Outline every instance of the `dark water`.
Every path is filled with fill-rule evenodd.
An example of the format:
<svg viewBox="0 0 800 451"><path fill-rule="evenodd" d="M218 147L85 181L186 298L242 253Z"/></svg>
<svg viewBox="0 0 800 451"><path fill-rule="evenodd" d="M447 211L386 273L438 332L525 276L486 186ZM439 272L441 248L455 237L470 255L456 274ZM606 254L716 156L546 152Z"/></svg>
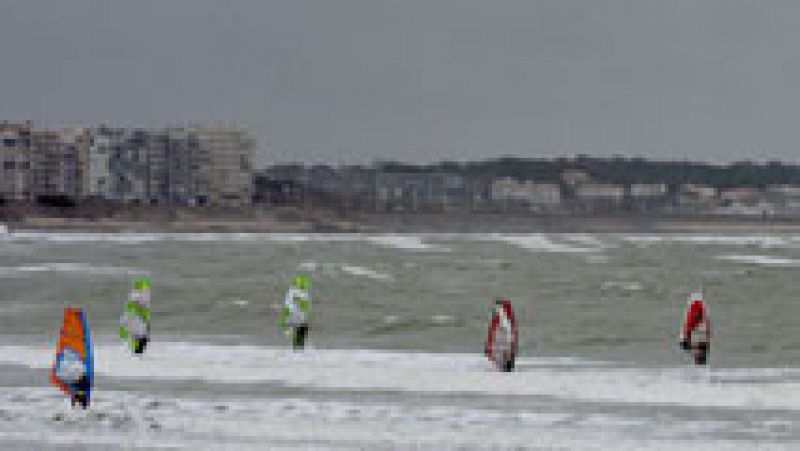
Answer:
<svg viewBox="0 0 800 451"><path fill-rule="evenodd" d="M59 322L62 304L75 303L87 306L95 334L115 334L120 306L134 274L149 274L153 279L155 331L166 336L235 336L233 340L272 345L285 344L275 327L276 311L288 279L298 270L308 271L314 278L314 338L319 347L369 347L468 352L481 349L487 314L494 296L512 298L521 325L524 353L593 356L657 364L674 362L677 325L689 291L702 289L711 308L715 335L713 357L716 364L750 366L793 364L800 356L800 307L793 282L800 272L800 242L789 236L746 237L571 235L446 235L391 237L300 235L132 235L128 236L27 234L0 241L0 313L0 329L4 334L51 338Z"/></svg>

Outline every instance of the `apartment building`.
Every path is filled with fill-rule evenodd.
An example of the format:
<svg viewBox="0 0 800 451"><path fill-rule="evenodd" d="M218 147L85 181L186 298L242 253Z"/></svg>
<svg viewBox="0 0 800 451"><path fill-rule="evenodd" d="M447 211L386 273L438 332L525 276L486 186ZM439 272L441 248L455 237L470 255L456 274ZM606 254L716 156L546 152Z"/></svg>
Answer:
<svg viewBox="0 0 800 451"><path fill-rule="evenodd" d="M33 130L31 134L30 168L31 166L30 189L32 196L36 198L49 195L63 195L65 186L62 174L62 159L61 136L57 131L41 130Z"/></svg>
<svg viewBox="0 0 800 451"><path fill-rule="evenodd" d="M241 206L252 203L253 187L253 175L252 162L255 146L255 140L243 130L224 128L195 128L188 131L197 141L197 146L191 159L190 168L192 175L192 191L195 205Z"/></svg>
<svg viewBox="0 0 800 451"><path fill-rule="evenodd" d="M491 198L493 202L519 202L531 208L552 207L561 204L561 190L559 185L555 183L543 183L530 180L516 180L509 177L493 180L491 187Z"/></svg>
<svg viewBox="0 0 800 451"><path fill-rule="evenodd" d="M0 122L0 166L0 197L6 201L18 201L31 200L31 171L30 161L31 147L31 128L29 123L19 124Z"/></svg>

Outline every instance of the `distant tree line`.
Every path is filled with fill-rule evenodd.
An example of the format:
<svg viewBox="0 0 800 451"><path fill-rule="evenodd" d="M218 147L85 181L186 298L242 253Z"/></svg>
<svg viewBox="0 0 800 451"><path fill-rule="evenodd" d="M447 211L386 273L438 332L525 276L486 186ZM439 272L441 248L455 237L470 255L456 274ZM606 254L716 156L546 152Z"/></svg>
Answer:
<svg viewBox="0 0 800 451"><path fill-rule="evenodd" d="M762 164L746 161L722 165L685 161L653 161L640 158L596 158L581 155L574 158L534 159L508 157L477 162L459 162L445 161L429 165L417 165L390 161L377 163L376 168L382 172L448 172L477 177L510 177L522 180L527 179L549 182L558 182L565 170L578 169L585 172L596 181L626 184L635 183L665 183L671 185L690 183L703 184L719 188L725 188L745 186L762 188L768 185L781 184L800 184L800 166L774 161Z"/></svg>

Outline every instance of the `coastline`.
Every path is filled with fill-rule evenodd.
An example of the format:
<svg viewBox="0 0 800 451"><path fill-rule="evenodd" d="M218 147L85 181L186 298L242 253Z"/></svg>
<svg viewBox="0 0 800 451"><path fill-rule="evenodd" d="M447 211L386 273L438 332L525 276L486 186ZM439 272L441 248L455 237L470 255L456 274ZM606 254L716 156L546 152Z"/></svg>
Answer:
<svg viewBox="0 0 800 451"><path fill-rule="evenodd" d="M800 233L800 219L723 217L623 215L604 216L522 215L487 213L434 213L406 214L398 213L338 215L327 211L304 210L261 212L254 215L230 215L213 217L179 215L171 218L143 216L139 217L75 218L56 216L28 216L4 223L8 230L122 233L329 233L597 233Z"/></svg>

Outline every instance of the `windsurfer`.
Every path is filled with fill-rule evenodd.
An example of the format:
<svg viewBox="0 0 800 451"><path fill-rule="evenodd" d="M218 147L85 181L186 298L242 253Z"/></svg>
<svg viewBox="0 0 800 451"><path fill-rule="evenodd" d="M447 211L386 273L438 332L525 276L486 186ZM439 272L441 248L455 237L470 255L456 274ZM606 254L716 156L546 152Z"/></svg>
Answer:
<svg viewBox="0 0 800 451"><path fill-rule="evenodd" d="M63 320L56 349L56 357L50 375L51 382L69 396L73 407L77 404L85 409L89 406L93 375L93 361L88 324L85 313L82 309L74 307L65 307Z"/></svg>
<svg viewBox="0 0 800 451"><path fill-rule="evenodd" d="M692 354L696 364L706 364L710 347L711 325L709 315L701 293L693 293L690 297L680 336L680 347L684 350Z"/></svg>
<svg viewBox="0 0 800 451"><path fill-rule="evenodd" d="M501 371L508 372L513 371L518 347L518 332L516 323L510 301L503 299L497 299L493 308L484 350L485 354Z"/></svg>
<svg viewBox="0 0 800 451"><path fill-rule="evenodd" d="M292 337L292 345L295 350L304 348L309 328L309 319L311 304L310 287L311 283L309 277L305 275L298 275L293 278L290 287L285 296L284 305L279 315L279 324L284 333Z"/></svg>
<svg viewBox="0 0 800 451"><path fill-rule="evenodd" d="M133 282L133 287L131 291L124 311L120 321L120 337L124 340L128 341L131 349L135 354L143 354L149 341L150 329L150 280L146 278L136 278Z"/></svg>

